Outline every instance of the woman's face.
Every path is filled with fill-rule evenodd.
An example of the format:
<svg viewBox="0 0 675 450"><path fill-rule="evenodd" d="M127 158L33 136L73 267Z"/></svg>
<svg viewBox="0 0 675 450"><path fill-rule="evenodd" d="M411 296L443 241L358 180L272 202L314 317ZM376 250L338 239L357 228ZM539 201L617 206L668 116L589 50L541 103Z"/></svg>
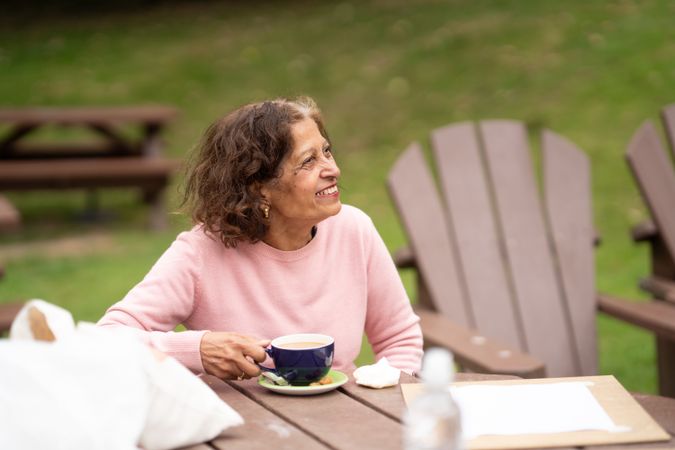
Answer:
<svg viewBox="0 0 675 450"><path fill-rule="evenodd" d="M282 163L282 173L281 177L266 184L261 191L270 204L270 218L272 226L311 226L339 212L341 207L337 185L340 171L333 157L329 143L321 134L314 120L307 118L291 126L293 149Z"/></svg>

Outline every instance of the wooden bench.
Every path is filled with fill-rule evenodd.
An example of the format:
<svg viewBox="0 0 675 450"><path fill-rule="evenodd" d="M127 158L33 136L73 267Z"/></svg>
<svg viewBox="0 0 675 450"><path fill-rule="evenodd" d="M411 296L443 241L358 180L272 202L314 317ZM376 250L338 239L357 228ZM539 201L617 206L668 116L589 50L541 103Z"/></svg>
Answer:
<svg viewBox="0 0 675 450"><path fill-rule="evenodd" d="M0 336L1 336L10 330L12 322L23 306L23 303L7 303L3 304L0 304Z"/></svg>
<svg viewBox="0 0 675 450"><path fill-rule="evenodd" d="M76 158L57 160L20 160L0 161L0 191L14 191L48 189L66 189L131 187L141 189L143 201L151 206L150 224L153 229L160 229L166 227L166 212L164 208L163 192L170 181L170 176L181 166L179 161L162 158L109 157L104 159Z"/></svg>

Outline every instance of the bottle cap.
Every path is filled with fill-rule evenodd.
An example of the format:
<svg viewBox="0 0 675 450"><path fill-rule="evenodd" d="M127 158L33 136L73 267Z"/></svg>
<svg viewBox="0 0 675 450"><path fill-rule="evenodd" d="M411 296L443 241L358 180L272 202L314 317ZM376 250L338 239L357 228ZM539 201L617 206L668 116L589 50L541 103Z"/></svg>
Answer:
<svg viewBox="0 0 675 450"><path fill-rule="evenodd" d="M425 384L439 386L446 386L453 381L455 372L453 354L442 348L431 348L426 351L423 359L423 363L421 377Z"/></svg>

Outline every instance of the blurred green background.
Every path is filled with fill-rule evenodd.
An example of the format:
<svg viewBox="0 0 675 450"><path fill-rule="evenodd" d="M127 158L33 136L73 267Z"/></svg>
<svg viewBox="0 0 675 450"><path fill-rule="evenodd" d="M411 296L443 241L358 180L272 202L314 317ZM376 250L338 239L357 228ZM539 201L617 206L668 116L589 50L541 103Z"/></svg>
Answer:
<svg viewBox="0 0 675 450"><path fill-rule="evenodd" d="M232 2L58 2L15 2L0 15L0 100L2 106L172 104L182 112L165 134L167 155L183 158L210 122L243 103L281 96L310 95L321 105L342 171L342 199L370 214L391 250L407 242L387 196L383 180L397 155L414 139L427 144L429 130L454 121L504 117L526 121L534 132L546 126L571 139L592 158L595 222L603 242L597 253L598 289L630 298L645 298L636 288L638 278L649 271L647 249L632 243L627 231L647 215L622 157L631 134L644 119L657 119L659 108L675 100L675 2L664 1L513 0L413 1L408 0L348 2L272 1ZM19 232L0 236L0 257L8 273L0 283L0 301L39 297L71 309L77 319L94 321L137 282L188 221L178 213L171 216L171 230L153 234L144 228L146 215L134 192L100 191L101 206L116 217L99 225L76 220L87 200L85 192L64 193L37 192L7 194L23 214L24 226ZM599 317L601 374L614 374L630 391L656 392L653 340L649 334L605 317ZM179 176L170 192L172 210L177 209ZM411 295L414 291L412 274L402 273ZM54 129L42 136L49 139L64 133ZM370 361L366 348L359 362Z"/></svg>

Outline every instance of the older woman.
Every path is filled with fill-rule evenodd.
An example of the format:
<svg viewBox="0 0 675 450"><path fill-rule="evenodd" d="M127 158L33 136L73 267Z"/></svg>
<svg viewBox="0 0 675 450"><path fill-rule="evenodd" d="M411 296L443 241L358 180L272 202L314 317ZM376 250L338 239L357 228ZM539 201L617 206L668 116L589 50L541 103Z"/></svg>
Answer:
<svg viewBox="0 0 675 450"><path fill-rule="evenodd" d="M419 369L422 352L422 339L419 325L386 247L368 216L353 206L341 205L338 184L340 174L319 110L310 98L291 100L282 99L243 106L214 123L207 130L187 176L184 204L189 206L196 225L190 231L181 233L141 282L106 312L99 325L132 327L154 347L174 357L196 372L205 372L224 379L244 379L261 373L253 361L263 361L270 337L301 332L318 332L335 337L334 369L353 370L364 330L377 358L386 356L391 364L409 373ZM173 332L177 324L183 324L188 331Z"/></svg>

